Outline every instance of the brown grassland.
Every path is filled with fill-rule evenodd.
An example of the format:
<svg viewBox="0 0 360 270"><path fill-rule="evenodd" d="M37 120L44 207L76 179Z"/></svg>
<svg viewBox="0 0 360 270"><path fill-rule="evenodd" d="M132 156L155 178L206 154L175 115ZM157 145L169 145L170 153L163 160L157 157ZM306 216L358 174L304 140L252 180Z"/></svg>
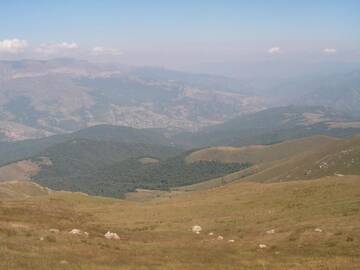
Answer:
<svg viewBox="0 0 360 270"><path fill-rule="evenodd" d="M23 193L28 189L33 196L19 198L8 196L0 201L0 269L23 270L21 269L38 270L76 269L102 270L129 269L247 269L272 270L294 269L354 270L360 268L360 176L349 176L337 177L333 176L315 180L272 183L235 182L222 187L177 194L165 193L154 199L143 202L121 200L87 196L82 194L63 192L53 192L49 194L38 193L34 191L37 187L22 187ZM108 230L118 233L122 240L107 240L103 236ZM67 232L74 228L89 232L89 238L82 235L71 235ZM203 227L203 231L198 235L191 232L191 227L197 224ZM52 228L60 229L59 233L48 232ZM18 189L22 182L14 183L14 188ZM224 240L217 240L218 235L224 236ZM269 234L265 232L272 229L276 232ZM267 248L259 248L259 244L264 244ZM323 232L316 232L315 228L320 228ZM230 239L236 240L231 244Z"/></svg>

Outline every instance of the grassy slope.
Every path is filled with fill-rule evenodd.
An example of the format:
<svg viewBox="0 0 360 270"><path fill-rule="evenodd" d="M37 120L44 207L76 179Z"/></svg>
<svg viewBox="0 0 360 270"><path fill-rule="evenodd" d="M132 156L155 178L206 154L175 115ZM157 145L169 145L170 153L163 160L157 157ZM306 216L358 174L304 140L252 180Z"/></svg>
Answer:
<svg viewBox="0 0 360 270"><path fill-rule="evenodd" d="M254 164L258 164L264 162L268 162L288 158L300 152L305 152L310 150L328 146L339 141L339 139L323 136L314 136L301 139L289 140L277 144L267 145L254 145L242 147L212 147L193 152L187 156L186 161L189 162L193 162L201 160L213 160L225 162L250 162Z"/></svg>
<svg viewBox="0 0 360 270"><path fill-rule="evenodd" d="M204 149L194 152L187 157L187 162L192 162L202 160L216 160L226 162L236 162L234 161L249 162L256 164L251 169L247 175L241 172L229 176L227 182L242 178L248 181L284 181L304 179L314 179L326 176L336 175L360 175L360 136L355 136L348 139L338 139L322 136L315 136L303 139L286 141L281 143L267 146L252 146L239 148L217 147ZM220 182L216 179L211 182L215 185Z"/></svg>
<svg viewBox="0 0 360 270"><path fill-rule="evenodd" d="M315 179L321 177L335 175L360 175L360 139L359 135L347 140L340 140L325 147L321 147L308 152L300 153L289 158L282 160L279 162L273 162L269 164L261 171L255 175L249 177L245 180L266 181L280 181L306 179Z"/></svg>
<svg viewBox="0 0 360 270"><path fill-rule="evenodd" d="M6 200L23 199L35 196L46 195L50 193L50 190L39 185L35 183L27 181L7 181L9 182L4 182L0 183L0 199L2 200Z"/></svg>
<svg viewBox="0 0 360 270"><path fill-rule="evenodd" d="M132 269L295 269L360 269L360 260L358 256L360 249L360 179L357 175L356 176L332 177L317 180L267 184L243 182L234 183L221 188L175 196L170 198L163 197L146 203L140 203L84 196L79 194L58 192L47 196L30 198L24 201L3 201L0 205L0 250L0 269L47 269L88 269L99 270ZM90 232L90 238L71 236L66 232L76 227ZM102 236L108 229L117 232L124 240L116 241L105 240ZM198 236L189 231L195 223L201 225L204 231ZM51 228L57 228L63 231L58 234L52 234L47 231ZM217 235L225 236L223 241L215 240ZM268 245L265 249L258 249L259 243ZM269 229L275 229L275 234L265 234ZM322 229L323 233L318 233L313 230L318 227ZM215 236L208 236L209 231L215 232ZM235 243L227 243L228 239L234 239ZM67 260L68 264L59 264L63 260ZM44 241L40 241L39 237L45 237Z"/></svg>

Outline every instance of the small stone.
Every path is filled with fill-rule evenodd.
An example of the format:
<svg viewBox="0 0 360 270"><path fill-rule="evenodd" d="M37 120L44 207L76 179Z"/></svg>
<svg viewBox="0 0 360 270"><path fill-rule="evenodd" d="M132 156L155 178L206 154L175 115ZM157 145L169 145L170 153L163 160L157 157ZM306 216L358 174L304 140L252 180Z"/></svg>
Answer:
<svg viewBox="0 0 360 270"><path fill-rule="evenodd" d="M117 233L114 233L109 231L103 236L107 239L112 240L120 240L120 238Z"/></svg>
<svg viewBox="0 0 360 270"><path fill-rule="evenodd" d="M200 233L202 231L202 227L198 225L194 225L192 228L192 232L196 233Z"/></svg>
<svg viewBox="0 0 360 270"><path fill-rule="evenodd" d="M73 229L68 233L76 235L80 235L81 234L81 230L77 229Z"/></svg>

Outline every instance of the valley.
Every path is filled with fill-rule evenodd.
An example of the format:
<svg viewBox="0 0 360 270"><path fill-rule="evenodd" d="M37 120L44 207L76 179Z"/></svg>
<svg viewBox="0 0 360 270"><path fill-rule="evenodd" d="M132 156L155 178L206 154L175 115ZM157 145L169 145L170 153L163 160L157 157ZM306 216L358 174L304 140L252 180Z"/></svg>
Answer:
<svg viewBox="0 0 360 270"><path fill-rule="evenodd" d="M214 130L213 126L220 125L230 120L235 123L237 118L267 109L290 106L301 107L313 107L309 112L306 123L311 123L319 114L315 108L321 111L320 115L325 118L318 118L311 124L340 119L357 122L359 118L359 67L355 65L344 66L344 72L334 71L325 75L319 71L316 76L310 75L279 80L275 79L264 91L262 84L267 84L269 79L258 77L259 83L249 79L180 71L156 67L138 67L119 65L107 65L69 58L57 58L48 60L0 61L0 141L19 141L27 139L34 139L59 134L69 133L92 126L105 125L125 126L139 129L150 128L158 128L167 129L170 134L185 132L203 131L203 135ZM323 126L313 126L317 129L324 129ZM300 113L296 108L293 113ZM277 63L272 63L276 69ZM302 94L296 95L299 90Z"/></svg>
<svg viewBox="0 0 360 270"><path fill-rule="evenodd" d="M333 270L342 269L357 269L360 265L358 257L360 236L360 192L360 142L356 124L318 108L286 107L249 115L192 135L200 136L207 132L217 140L208 140L205 135L201 144L191 141L196 148L184 143L185 133L172 135L163 129L146 129L101 125L66 134L52 136L41 139L2 143L3 163L0 167L0 269L47 269L92 269L96 270L127 269L233 269L235 264L239 269L294 269L298 270L317 269ZM194 226L200 226L201 231L196 234L193 230ZM105 238L114 234L119 238ZM260 136L252 136L256 130ZM318 124L328 128L319 129ZM225 140L227 144L215 143ZM254 125L262 126L260 131ZM297 130L306 130L299 134ZM277 134L270 137L266 134Z"/></svg>
<svg viewBox="0 0 360 270"><path fill-rule="evenodd" d="M0 270L360 270L360 91L359 0L245 1L145 1L87 0L65 1L35 0L0 1L1 26L0 31Z"/></svg>
<svg viewBox="0 0 360 270"><path fill-rule="evenodd" d="M126 67L119 65L104 65L91 63L87 61L65 58L44 61L36 60L6 61L0 61L0 141L14 141L39 138L52 135L66 133L89 127L103 124L125 126L136 128L167 128L171 130L197 130L201 127L220 123L235 116L263 109L266 102L262 97L249 94L242 83L237 80L220 76L188 73L157 68Z"/></svg>

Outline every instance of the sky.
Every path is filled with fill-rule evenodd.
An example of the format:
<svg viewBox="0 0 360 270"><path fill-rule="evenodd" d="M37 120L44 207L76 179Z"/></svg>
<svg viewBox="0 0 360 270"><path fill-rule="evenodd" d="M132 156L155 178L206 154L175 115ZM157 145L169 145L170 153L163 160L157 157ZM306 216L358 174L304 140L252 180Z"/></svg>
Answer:
<svg viewBox="0 0 360 270"><path fill-rule="evenodd" d="M46 0L13 0L0 2L0 59L27 58L77 57L103 61L115 61L133 64L181 66L207 62L219 62L234 61L238 59L254 59L270 57L283 57L292 58L336 57L340 59L360 59L360 0L251 0L245 1L237 0L175 0L169 1L157 0Z"/></svg>

